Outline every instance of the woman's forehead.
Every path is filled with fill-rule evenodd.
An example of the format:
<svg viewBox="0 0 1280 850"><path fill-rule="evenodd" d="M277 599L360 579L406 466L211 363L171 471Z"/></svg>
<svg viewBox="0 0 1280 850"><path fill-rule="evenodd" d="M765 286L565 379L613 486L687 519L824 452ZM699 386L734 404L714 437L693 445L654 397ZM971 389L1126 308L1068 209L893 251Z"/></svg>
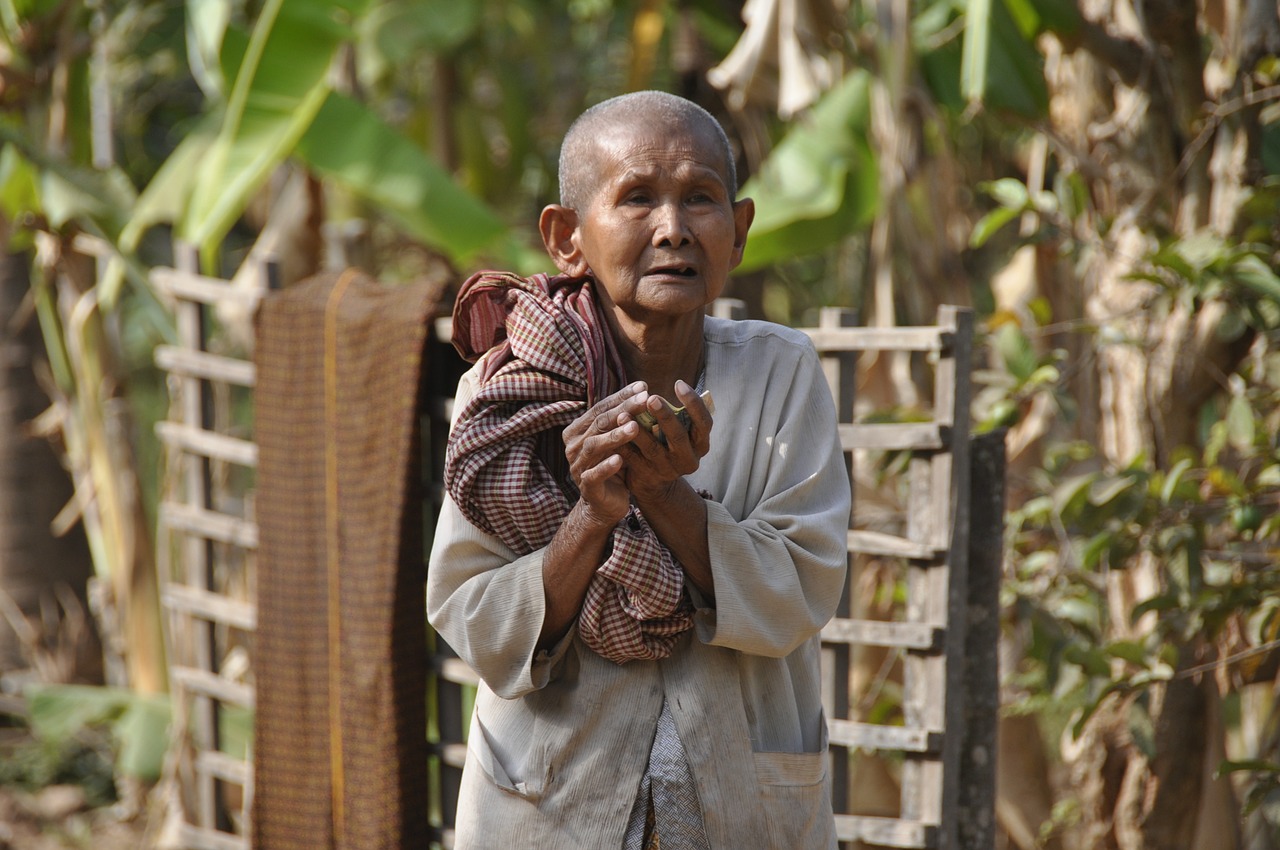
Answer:
<svg viewBox="0 0 1280 850"><path fill-rule="evenodd" d="M669 173L690 177L703 176L708 172L727 183L727 169L720 146L713 135L695 126L678 124L668 127L650 125L619 127L597 138L598 178L605 181L621 180L627 174L642 176Z"/></svg>

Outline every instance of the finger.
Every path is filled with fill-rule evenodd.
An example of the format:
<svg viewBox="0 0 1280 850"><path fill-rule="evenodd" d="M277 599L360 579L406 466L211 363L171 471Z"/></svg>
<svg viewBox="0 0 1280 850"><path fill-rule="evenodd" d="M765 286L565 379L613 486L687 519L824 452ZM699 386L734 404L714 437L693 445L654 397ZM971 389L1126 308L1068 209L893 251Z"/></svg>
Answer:
<svg viewBox="0 0 1280 850"><path fill-rule="evenodd" d="M611 456L619 454L626 446L640 435L640 427L633 421L629 421L601 434L592 434L574 441L572 445L566 445L566 456L570 462L570 470L575 480L579 480L590 469L603 462Z"/></svg>
<svg viewBox="0 0 1280 850"><path fill-rule="evenodd" d="M566 433L583 434L589 431L600 433L607 431L617 426L622 412L637 409L647 398L647 385L643 382L634 382L620 390L605 397L589 408L567 429Z"/></svg>
<svg viewBox="0 0 1280 850"><path fill-rule="evenodd" d="M704 456L709 450L710 442L709 438L713 424L712 412L714 408L709 391L700 396L694 388L683 381L677 381L675 387L677 397L683 405L688 421L688 429L694 450L699 457Z"/></svg>

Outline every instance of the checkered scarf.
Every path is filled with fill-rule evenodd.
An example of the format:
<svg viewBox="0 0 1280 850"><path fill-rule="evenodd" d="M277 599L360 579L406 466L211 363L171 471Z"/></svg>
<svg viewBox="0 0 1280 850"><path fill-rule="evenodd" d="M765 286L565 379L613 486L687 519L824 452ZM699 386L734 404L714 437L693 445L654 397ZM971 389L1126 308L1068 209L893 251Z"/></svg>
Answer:
<svg viewBox="0 0 1280 850"><path fill-rule="evenodd" d="M458 415L447 448L444 484L464 515L475 525L496 536L522 555L548 545L579 495L569 473L562 442L562 430L592 405L625 384L625 372L608 327L595 302L590 279L540 275L525 279L510 273L478 272L459 291L453 317L453 344L471 363L487 352L480 388ZM590 584L577 623L586 646L615 663L668 657L678 635L692 626L692 607L683 586L683 571L634 505L613 530L609 552Z"/></svg>

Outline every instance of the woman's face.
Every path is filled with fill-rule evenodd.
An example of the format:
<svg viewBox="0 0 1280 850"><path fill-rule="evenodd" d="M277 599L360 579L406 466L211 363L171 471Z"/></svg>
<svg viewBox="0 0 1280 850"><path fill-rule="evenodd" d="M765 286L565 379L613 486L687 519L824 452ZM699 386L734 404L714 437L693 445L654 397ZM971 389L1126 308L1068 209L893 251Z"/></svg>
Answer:
<svg viewBox="0 0 1280 850"><path fill-rule="evenodd" d="M738 265L754 209L749 199L733 203L718 148L707 131L634 122L598 140L596 154L597 188L580 213L574 241L602 291L600 296L632 322L650 324L699 311L721 294L731 270Z"/></svg>

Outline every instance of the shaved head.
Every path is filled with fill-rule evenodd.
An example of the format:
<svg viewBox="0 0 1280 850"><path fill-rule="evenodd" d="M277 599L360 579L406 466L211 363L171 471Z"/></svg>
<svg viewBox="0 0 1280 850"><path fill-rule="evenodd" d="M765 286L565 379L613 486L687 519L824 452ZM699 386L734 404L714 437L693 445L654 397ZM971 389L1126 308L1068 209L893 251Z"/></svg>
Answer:
<svg viewBox="0 0 1280 850"><path fill-rule="evenodd" d="M730 144L722 127L705 109L686 99L661 91L642 91L622 95L606 100L586 110L572 124L564 137L559 158L559 187L561 204L572 209L580 209L591 200L597 188L599 140L629 125L677 127L691 133L703 133L714 146L713 154L720 160L719 170L732 200L736 195L737 187L735 163Z"/></svg>

